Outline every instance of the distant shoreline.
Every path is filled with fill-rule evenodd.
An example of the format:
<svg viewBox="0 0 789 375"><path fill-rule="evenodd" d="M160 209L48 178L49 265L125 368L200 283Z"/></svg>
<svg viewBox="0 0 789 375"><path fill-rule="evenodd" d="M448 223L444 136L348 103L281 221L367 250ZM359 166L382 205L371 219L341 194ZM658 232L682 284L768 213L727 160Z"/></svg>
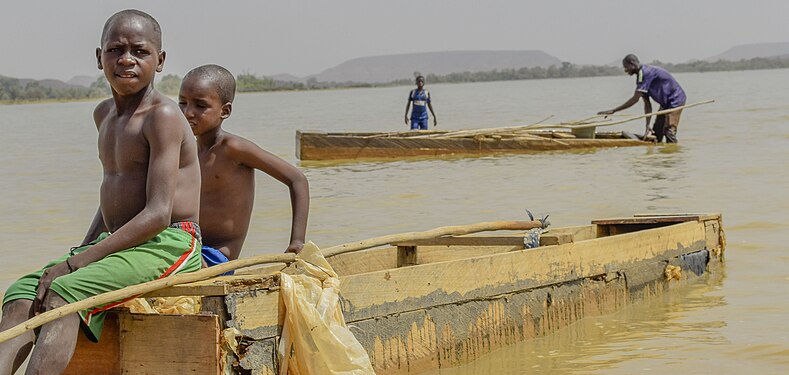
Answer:
<svg viewBox="0 0 789 375"><path fill-rule="evenodd" d="M41 104L52 103L73 103L93 101L105 99L109 97L103 96L105 97L83 98L76 99L64 98L56 98L38 99L16 100L0 100L0 105L6 106L17 105Z"/></svg>
<svg viewBox="0 0 789 375"><path fill-rule="evenodd" d="M445 83L467 83L572 78L581 78L623 75L622 68L611 66L582 66L568 63L559 66L496 70L491 71L451 73L444 75L426 74L426 81L432 84ZM259 77L249 74L242 74L237 77L238 85L237 90L239 94L248 93L327 90L336 90L406 86L414 85L411 79L404 79L381 83L344 82L345 83L308 81L306 83L289 81L277 81L267 77ZM773 58L755 58L750 60L709 62L700 61L678 64L663 63L656 61L648 64L661 66L673 73L694 73L789 69L789 59ZM0 100L0 105L82 102L106 99L109 95L99 95L94 97L68 98L23 99ZM166 75L157 86L160 91L169 96L177 96L181 78L176 75Z"/></svg>

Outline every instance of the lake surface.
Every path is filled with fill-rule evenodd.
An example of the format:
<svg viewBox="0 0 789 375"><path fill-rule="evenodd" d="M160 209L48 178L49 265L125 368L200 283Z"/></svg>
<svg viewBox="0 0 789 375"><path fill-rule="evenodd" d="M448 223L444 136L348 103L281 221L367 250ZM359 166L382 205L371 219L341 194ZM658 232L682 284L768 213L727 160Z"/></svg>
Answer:
<svg viewBox="0 0 789 375"><path fill-rule="evenodd" d="M403 161L300 165L310 181L312 199L307 238L324 247L380 235L482 221L526 219L525 208L539 215L548 214L554 226L589 224L590 219L650 212L722 212L728 243L723 274L668 293L659 300L637 303L616 314L581 321L555 334L497 351L467 366L436 372L442 374L510 374L533 373L572 374L696 373L786 373L789 365L789 197L785 192L789 183L789 70L680 74L676 76L688 94L689 103L715 98L716 103L685 110L679 129L679 145L475 158L419 159ZM91 115L95 102L0 106L0 130L3 141L0 153L0 236L5 248L0 266L0 289L81 241L96 210L101 173L96 151L96 132ZM328 131L393 131L407 129L402 119L409 87L251 94L239 95L225 128L296 164L294 145L296 129L318 129ZM613 77L443 85L429 85L441 129L508 126L533 123L553 114L552 122L584 118L623 103L634 91L633 77ZM290 211L287 187L259 172L256 205L244 255L284 251L289 237ZM642 120L612 128L643 132ZM638 115L643 107L639 103L625 113Z"/></svg>

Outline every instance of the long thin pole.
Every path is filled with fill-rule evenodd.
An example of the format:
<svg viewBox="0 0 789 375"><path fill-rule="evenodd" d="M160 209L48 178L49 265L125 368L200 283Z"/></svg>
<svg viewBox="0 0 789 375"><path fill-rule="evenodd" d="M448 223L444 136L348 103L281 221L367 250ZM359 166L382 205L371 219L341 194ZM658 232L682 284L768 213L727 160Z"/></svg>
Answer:
<svg viewBox="0 0 789 375"><path fill-rule="evenodd" d="M708 100L704 101L682 106L641 115L626 118L621 120L604 122L600 122L576 125L538 125L527 127L530 129L559 128L582 129L584 128L615 125L636 120L647 117L662 115L693 107L711 103L715 100Z"/></svg>
<svg viewBox="0 0 789 375"><path fill-rule="evenodd" d="M546 119L534 124L493 128L473 129L454 131L438 134L429 134L410 137L411 139L432 138L445 138L466 137L481 134L485 135L506 132L513 132L530 130L563 128L570 129L581 129L591 127L615 125L636 120L650 116L654 116L666 114L685 109L705 104L713 103L715 100L709 100L678 107L636 116L628 117L620 120L614 121L586 122L603 116L597 115L581 120L559 124L542 124Z"/></svg>
<svg viewBox="0 0 789 375"><path fill-rule="evenodd" d="M505 221L485 222L467 225L441 227L426 231L420 232L409 232L391 235L386 235L356 242L352 242L327 248L322 251L325 257L367 249L378 246L399 242L434 238L451 235L461 235L485 231L508 230L525 230L543 227L541 221L534 221Z"/></svg>
<svg viewBox="0 0 789 375"><path fill-rule="evenodd" d="M555 115L551 115L535 123L527 125L521 125L505 127L474 129L452 131L441 134L429 134L410 137L411 139L432 138L452 138L472 136L478 134L492 134L528 128L528 127L538 125L554 116Z"/></svg>

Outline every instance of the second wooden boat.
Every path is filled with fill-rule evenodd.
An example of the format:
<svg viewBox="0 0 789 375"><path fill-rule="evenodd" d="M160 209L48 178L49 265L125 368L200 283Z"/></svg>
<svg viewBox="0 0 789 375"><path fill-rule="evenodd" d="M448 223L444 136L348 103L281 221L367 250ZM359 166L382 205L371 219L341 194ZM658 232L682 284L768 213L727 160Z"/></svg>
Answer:
<svg viewBox="0 0 789 375"><path fill-rule="evenodd" d="M466 136L448 136L450 132L430 131L391 133L332 133L305 131L296 131L296 155L301 161L375 159L392 159L412 157L430 157L454 155L475 156L498 154L533 153L552 151L639 146L649 145L654 143L624 137L623 132L595 132L593 137L587 134L585 139L568 131L557 130L485 134L470 134Z"/></svg>

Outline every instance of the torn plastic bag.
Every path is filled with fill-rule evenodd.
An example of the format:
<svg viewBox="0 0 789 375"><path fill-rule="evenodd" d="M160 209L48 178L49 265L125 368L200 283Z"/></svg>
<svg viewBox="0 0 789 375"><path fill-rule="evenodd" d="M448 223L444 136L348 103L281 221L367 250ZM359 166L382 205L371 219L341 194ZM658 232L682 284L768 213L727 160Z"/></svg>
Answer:
<svg viewBox="0 0 789 375"><path fill-rule="evenodd" d="M346 326L339 303L339 279L316 245L309 241L296 257L294 274L281 273L281 285L280 294L286 308L282 335L279 346L280 375L335 374L374 374L368 354Z"/></svg>

